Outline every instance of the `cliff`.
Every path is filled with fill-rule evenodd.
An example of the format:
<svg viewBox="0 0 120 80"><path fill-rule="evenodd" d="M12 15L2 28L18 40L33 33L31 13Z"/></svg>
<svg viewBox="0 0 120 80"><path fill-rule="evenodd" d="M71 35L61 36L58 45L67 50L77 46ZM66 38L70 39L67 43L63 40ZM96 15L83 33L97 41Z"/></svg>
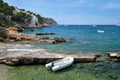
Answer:
<svg viewBox="0 0 120 80"><path fill-rule="evenodd" d="M0 0L0 25L4 27L14 26L15 27L21 27L23 28L27 27L25 28L34 27L41 27L45 26L58 25L57 23L54 19L50 18L46 18L41 16L41 15L28 11L24 10L25 9L20 9L16 7L12 6L10 6L6 3L2 1L4 0Z"/></svg>

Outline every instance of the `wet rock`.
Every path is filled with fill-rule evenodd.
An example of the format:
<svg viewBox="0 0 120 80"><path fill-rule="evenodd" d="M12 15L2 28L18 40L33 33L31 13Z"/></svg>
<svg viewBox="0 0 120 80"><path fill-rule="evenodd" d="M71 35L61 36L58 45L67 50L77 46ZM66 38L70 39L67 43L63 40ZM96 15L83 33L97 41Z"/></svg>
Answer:
<svg viewBox="0 0 120 80"><path fill-rule="evenodd" d="M55 35L55 33L36 33L36 35Z"/></svg>
<svg viewBox="0 0 120 80"><path fill-rule="evenodd" d="M16 40L17 38L17 36L15 35L9 35L8 39L12 40Z"/></svg>
<svg viewBox="0 0 120 80"><path fill-rule="evenodd" d="M0 37L0 42L4 42L4 39Z"/></svg>
<svg viewBox="0 0 120 80"><path fill-rule="evenodd" d="M48 37L40 37L42 38L38 38L41 39L51 39Z"/></svg>
<svg viewBox="0 0 120 80"><path fill-rule="evenodd" d="M34 29L30 30L33 31L34 31Z"/></svg>
<svg viewBox="0 0 120 80"><path fill-rule="evenodd" d="M27 57L21 57L18 63L21 64L30 64L34 63L33 58Z"/></svg>
<svg viewBox="0 0 120 80"><path fill-rule="evenodd" d="M69 40L62 38L54 38L54 42L51 44L54 44L64 42L68 42Z"/></svg>
<svg viewBox="0 0 120 80"><path fill-rule="evenodd" d="M25 28L19 27L17 27L18 32L22 32L24 29Z"/></svg>

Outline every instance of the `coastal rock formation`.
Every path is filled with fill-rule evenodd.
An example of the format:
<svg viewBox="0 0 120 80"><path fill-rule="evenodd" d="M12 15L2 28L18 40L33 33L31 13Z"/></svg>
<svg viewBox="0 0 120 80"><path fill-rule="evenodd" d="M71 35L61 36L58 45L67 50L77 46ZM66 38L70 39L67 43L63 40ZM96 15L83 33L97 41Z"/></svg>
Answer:
<svg viewBox="0 0 120 80"><path fill-rule="evenodd" d="M1 63L9 65L23 65L38 64L43 64L56 60L69 56L73 57L75 58L75 62L95 62L97 57L96 58L95 54L85 54L69 55L55 53L51 53L47 52L43 49L30 45L26 44L10 44L0 43L0 45L3 45L1 46L0 47L0 63Z"/></svg>
<svg viewBox="0 0 120 80"><path fill-rule="evenodd" d="M9 34L8 37L8 42L12 40L13 41L25 41L38 42L42 42L54 44L59 43L65 42L69 42L69 40L62 38L53 38L45 37L41 37L39 38L38 36L30 34L29 35L25 34L21 34L17 33L19 34Z"/></svg>
<svg viewBox="0 0 120 80"><path fill-rule="evenodd" d="M40 42L44 42L54 44L65 42L69 42L69 40L62 38L52 38L46 37L44 38L45 37L39 39Z"/></svg>
<svg viewBox="0 0 120 80"><path fill-rule="evenodd" d="M55 35L55 33L48 32L46 33L36 33L36 35Z"/></svg>
<svg viewBox="0 0 120 80"><path fill-rule="evenodd" d="M55 35L55 33L36 33L36 35L28 34L30 35L27 34L19 33L17 29L18 28L12 27L8 28L7 29L8 33L7 31L8 35L8 39L7 37L8 41L12 41L10 40L15 41L29 41L42 42L52 43L52 44L64 42L69 42L69 40L62 38L53 38L45 37L35 36L38 35ZM1 38L1 40L2 40L2 39Z"/></svg>
<svg viewBox="0 0 120 80"><path fill-rule="evenodd" d="M54 25L58 25L58 24L54 19L50 18L43 18L43 19L45 22L44 27L47 23L47 26L49 26L52 25L50 26Z"/></svg>
<svg viewBox="0 0 120 80"><path fill-rule="evenodd" d="M46 18L38 14L28 11L24 10L25 9L20 9L16 7L12 6L9 6L6 2L5 4L3 0L1 0L0 3L2 5L3 5L0 9L0 25L7 28L7 27L12 26L17 27L15 28L19 28L19 31L22 31L23 28L36 27L41 27L54 25L58 25L56 21L54 19L50 18Z"/></svg>

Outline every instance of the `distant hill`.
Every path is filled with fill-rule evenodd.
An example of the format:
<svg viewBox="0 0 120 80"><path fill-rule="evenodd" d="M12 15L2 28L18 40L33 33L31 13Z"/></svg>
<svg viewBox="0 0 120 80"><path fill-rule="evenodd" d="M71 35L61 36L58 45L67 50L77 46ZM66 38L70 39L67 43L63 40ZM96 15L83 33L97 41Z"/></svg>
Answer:
<svg viewBox="0 0 120 80"><path fill-rule="evenodd" d="M56 21L54 19L50 18L46 18L41 16L41 15L28 11L24 10L25 9L20 9L16 7L12 6L10 6L2 0L0 0L0 25L4 27L8 27L12 26L17 27L41 27L45 26L58 25Z"/></svg>

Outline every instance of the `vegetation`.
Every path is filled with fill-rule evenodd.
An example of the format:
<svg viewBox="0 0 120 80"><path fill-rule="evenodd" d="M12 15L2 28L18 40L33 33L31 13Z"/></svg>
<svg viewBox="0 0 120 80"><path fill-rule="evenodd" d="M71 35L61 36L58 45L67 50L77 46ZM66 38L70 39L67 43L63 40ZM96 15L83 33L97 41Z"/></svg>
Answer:
<svg viewBox="0 0 120 80"><path fill-rule="evenodd" d="M25 22L23 23L31 21L31 15L29 14L27 14L23 12L20 12L18 13L14 15L13 15L11 19L14 21L19 22Z"/></svg>
<svg viewBox="0 0 120 80"><path fill-rule="evenodd" d="M51 18L44 18L44 23L51 25L57 25L57 22L55 21Z"/></svg>
<svg viewBox="0 0 120 80"><path fill-rule="evenodd" d="M7 20L5 19L6 18L1 15L3 14L0 14L0 23L4 24L7 23Z"/></svg>
<svg viewBox="0 0 120 80"><path fill-rule="evenodd" d="M0 24L7 26L14 26L16 24L24 24L28 25L31 21L32 17L32 15L34 15L38 18L38 22L41 24L47 23L45 24L51 24L49 25L56 23L53 19L49 18L45 18L38 14L36 14L30 11L25 11L24 9L20 9L19 8L20 12L15 11L17 12L15 13L12 12L16 9L12 6L10 6L2 0L0 0Z"/></svg>
<svg viewBox="0 0 120 80"><path fill-rule="evenodd" d="M8 21L10 20L7 20L9 17L13 15L14 6L13 8L13 6L9 6L8 4L3 2L3 0L0 0L0 24L4 24L8 25L12 24Z"/></svg>
<svg viewBox="0 0 120 80"><path fill-rule="evenodd" d="M38 14L36 16L38 19L39 23L43 24L44 22L43 17Z"/></svg>
<svg viewBox="0 0 120 80"><path fill-rule="evenodd" d="M3 0L0 0L0 12L3 13L5 14L3 15L13 15L14 6L13 8L13 6L9 6L8 4L3 2Z"/></svg>
<svg viewBox="0 0 120 80"><path fill-rule="evenodd" d="M0 37L6 39L7 37L7 32L5 28L1 27L0 28Z"/></svg>

